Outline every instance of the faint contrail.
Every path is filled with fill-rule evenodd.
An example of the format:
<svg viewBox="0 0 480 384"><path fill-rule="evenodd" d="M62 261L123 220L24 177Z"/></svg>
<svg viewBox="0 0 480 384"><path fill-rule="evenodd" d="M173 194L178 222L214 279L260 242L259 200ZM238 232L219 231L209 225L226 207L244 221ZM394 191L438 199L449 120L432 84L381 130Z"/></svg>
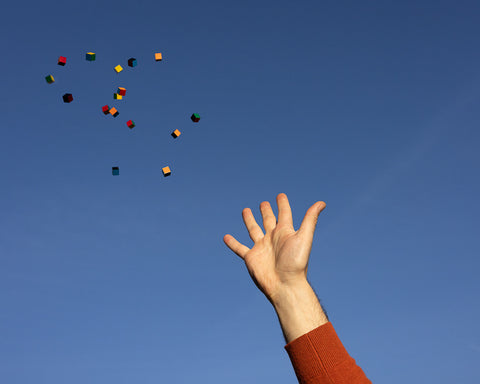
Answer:
<svg viewBox="0 0 480 384"><path fill-rule="evenodd" d="M429 151L435 144L446 136L450 132L456 128L447 122L451 118L458 114L465 106L473 102L480 100L480 81L480 77L474 81L470 82L467 89L462 92L460 97L456 96L447 107L443 109L441 113L433 118L429 123L425 124L425 128L422 132L422 136L415 141L398 154L383 170L373 177L363 190L356 194L356 198L351 201L350 206L345 208L342 213L333 220L322 229L322 235L335 229L345 220L345 216L351 216L367 204L371 203L389 187L396 179L398 174L404 172L420 161L422 156Z"/></svg>

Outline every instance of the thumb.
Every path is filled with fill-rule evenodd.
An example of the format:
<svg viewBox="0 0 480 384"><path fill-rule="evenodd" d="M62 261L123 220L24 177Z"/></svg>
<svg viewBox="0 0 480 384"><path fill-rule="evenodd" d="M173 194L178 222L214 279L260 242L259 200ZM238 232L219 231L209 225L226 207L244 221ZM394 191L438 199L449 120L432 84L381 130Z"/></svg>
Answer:
<svg viewBox="0 0 480 384"><path fill-rule="evenodd" d="M305 216L299 229L299 231L307 236L312 239L315 231L319 215L326 206L326 202L320 201L311 206L308 210Z"/></svg>

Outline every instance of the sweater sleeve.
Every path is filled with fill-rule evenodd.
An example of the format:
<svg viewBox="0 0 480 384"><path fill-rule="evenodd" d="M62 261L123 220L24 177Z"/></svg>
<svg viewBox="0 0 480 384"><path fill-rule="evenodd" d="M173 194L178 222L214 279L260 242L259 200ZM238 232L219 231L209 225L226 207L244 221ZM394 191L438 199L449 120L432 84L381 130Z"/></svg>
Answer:
<svg viewBox="0 0 480 384"><path fill-rule="evenodd" d="M341 342L332 324L329 322L292 341L284 347L288 354L300 384L371 384L371 382L366 376L362 369L357 365L355 361L348 353Z"/></svg>

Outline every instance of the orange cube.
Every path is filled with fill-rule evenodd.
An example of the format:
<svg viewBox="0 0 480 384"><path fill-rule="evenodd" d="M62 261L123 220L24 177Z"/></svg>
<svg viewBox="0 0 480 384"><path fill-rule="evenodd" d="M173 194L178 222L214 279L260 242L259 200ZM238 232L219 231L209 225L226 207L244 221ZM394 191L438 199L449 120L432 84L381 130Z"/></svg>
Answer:
<svg viewBox="0 0 480 384"><path fill-rule="evenodd" d="M171 133L173 134L171 134L173 138L176 138L181 135L181 133L177 128L176 130Z"/></svg>
<svg viewBox="0 0 480 384"><path fill-rule="evenodd" d="M115 109L117 108L112 107L109 111L109 112L113 117L117 117L119 114L119 112Z"/></svg>
<svg viewBox="0 0 480 384"><path fill-rule="evenodd" d="M155 53L155 60L158 61L162 61L162 54L160 53Z"/></svg>
<svg viewBox="0 0 480 384"><path fill-rule="evenodd" d="M168 166L163 168L162 169L164 176L165 177L169 176L171 173L171 171L169 167Z"/></svg>

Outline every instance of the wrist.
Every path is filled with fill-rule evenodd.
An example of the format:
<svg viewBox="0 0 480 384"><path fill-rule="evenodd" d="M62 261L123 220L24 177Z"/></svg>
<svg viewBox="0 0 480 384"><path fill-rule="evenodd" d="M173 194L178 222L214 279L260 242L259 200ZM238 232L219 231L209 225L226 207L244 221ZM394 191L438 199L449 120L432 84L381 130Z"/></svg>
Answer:
<svg viewBox="0 0 480 384"><path fill-rule="evenodd" d="M299 337L325 324L329 321L321 306L319 301L313 289L306 280L293 286L286 287L271 300L279 319L287 344Z"/></svg>

